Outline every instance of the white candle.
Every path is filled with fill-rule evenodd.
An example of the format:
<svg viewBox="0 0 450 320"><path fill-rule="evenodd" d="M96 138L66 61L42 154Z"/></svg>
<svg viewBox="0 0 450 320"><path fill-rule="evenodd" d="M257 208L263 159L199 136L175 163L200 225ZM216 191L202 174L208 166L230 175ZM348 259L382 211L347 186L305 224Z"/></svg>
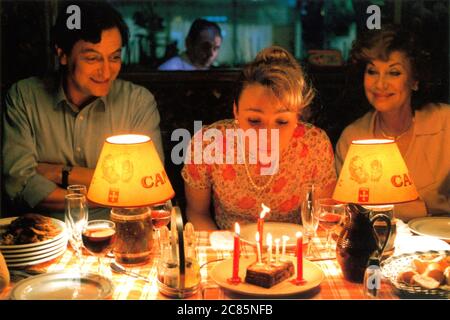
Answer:
<svg viewBox="0 0 450 320"><path fill-rule="evenodd" d="M268 264L270 264L272 260L272 236L269 232L267 235L266 242L268 249Z"/></svg>
<svg viewBox="0 0 450 320"><path fill-rule="evenodd" d="M279 264L279 249L280 239L278 238L276 239L275 240L276 249L275 258L275 263L278 264Z"/></svg>
<svg viewBox="0 0 450 320"><path fill-rule="evenodd" d="M255 237L256 241L257 253L257 262L261 264L262 263L261 258L261 249L260 244L259 240L260 242L260 237L259 232L257 232Z"/></svg>
<svg viewBox="0 0 450 320"><path fill-rule="evenodd" d="M282 238L282 255L281 260L283 261L285 260L286 248L286 244L289 239L289 237L285 235L283 235Z"/></svg>

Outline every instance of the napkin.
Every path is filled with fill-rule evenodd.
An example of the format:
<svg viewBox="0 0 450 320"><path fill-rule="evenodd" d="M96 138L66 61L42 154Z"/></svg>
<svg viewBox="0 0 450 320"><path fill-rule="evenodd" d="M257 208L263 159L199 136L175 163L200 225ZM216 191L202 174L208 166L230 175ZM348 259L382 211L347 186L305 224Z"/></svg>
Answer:
<svg viewBox="0 0 450 320"><path fill-rule="evenodd" d="M443 250L450 250L450 245L444 241L433 237L425 236L398 235L395 240L395 255L414 252L419 251L423 251L423 252L432 250L436 251Z"/></svg>
<svg viewBox="0 0 450 320"><path fill-rule="evenodd" d="M215 231L210 234L210 242L212 247L217 250L233 250L234 240L233 235L235 234L229 231Z"/></svg>

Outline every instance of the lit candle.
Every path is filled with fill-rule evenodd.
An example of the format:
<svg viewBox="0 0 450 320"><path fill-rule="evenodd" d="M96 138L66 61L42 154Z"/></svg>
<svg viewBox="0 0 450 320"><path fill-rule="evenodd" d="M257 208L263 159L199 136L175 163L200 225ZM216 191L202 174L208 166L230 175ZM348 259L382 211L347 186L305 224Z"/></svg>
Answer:
<svg viewBox="0 0 450 320"><path fill-rule="evenodd" d="M285 261L286 248L286 244L289 239L289 237L285 235L283 235L282 238L282 255L281 260L284 261Z"/></svg>
<svg viewBox="0 0 450 320"><path fill-rule="evenodd" d="M297 241L296 249L297 259L297 275L296 279L292 280L292 284L293 283L297 285L301 285L305 283L306 282L303 278L303 263L302 242L302 235L301 231L296 233Z"/></svg>
<svg viewBox="0 0 450 320"><path fill-rule="evenodd" d="M261 255L260 237L260 236L259 232L257 232L255 237L256 241L257 253L257 262L260 264L262 264Z"/></svg>
<svg viewBox="0 0 450 320"><path fill-rule="evenodd" d="M272 260L272 237L271 233L268 233L267 235L266 242L268 249L268 264L270 264Z"/></svg>
<svg viewBox="0 0 450 320"><path fill-rule="evenodd" d="M228 279L228 283L229 282L233 284L237 284L241 282L241 278L239 276L239 269L240 249L240 227L238 223L236 221L235 226L234 242L233 259L233 268L232 277Z"/></svg>
<svg viewBox="0 0 450 320"><path fill-rule="evenodd" d="M279 248L280 240L281 239L277 238L273 241L275 241L276 250L275 257L275 264L279 264Z"/></svg>
<svg viewBox="0 0 450 320"><path fill-rule="evenodd" d="M261 204L262 210L258 219L257 224L257 231L258 231L260 235L260 239L259 241L261 249L263 246L263 237L264 233L263 232L264 218L267 213L270 212L270 208L269 208L265 205L263 203Z"/></svg>

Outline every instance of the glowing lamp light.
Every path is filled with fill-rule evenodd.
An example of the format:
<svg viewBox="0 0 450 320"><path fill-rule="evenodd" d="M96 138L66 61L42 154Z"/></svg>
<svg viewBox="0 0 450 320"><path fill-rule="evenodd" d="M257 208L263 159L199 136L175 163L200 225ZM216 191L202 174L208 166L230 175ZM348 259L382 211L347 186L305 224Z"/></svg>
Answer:
<svg viewBox="0 0 450 320"><path fill-rule="evenodd" d="M110 207L119 207L126 208L145 207L158 203L162 203L174 197L174 191L165 171L164 167L159 157L153 142L148 136L140 135L127 134L107 138L103 146L89 189L87 197L91 201L101 206Z"/></svg>
<svg viewBox="0 0 450 320"><path fill-rule="evenodd" d="M369 140L356 140L352 142L347 154L333 195L333 199L340 202L349 203L356 203L364 205L390 204L411 201L418 198L418 194L404 161L396 144L393 140L375 139Z"/></svg>

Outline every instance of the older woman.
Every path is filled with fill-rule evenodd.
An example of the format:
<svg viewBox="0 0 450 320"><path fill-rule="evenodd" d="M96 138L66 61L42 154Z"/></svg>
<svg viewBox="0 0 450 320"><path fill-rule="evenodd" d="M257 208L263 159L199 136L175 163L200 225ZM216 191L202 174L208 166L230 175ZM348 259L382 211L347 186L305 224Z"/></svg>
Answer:
<svg viewBox="0 0 450 320"><path fill-rule="evenodd" d="M185 183L187 202L187 218L199 229L231 229L234 222L245 223L255 222L261 210L262 202L271 209L265 220L292 222L300 222L299 206L300 198L300 189L306 182L314 182L322 196L328 196L332 193L336 179L333 150L328 138L322 130L299 120L302 109L310 103L314 95L313 90L305 81L303 71L290 53L279 47L271 47L261 51L253 62L244 68L236 91L233 108L235 119L219 121L202 129L193 139L190 146L195 147L196 139L203 137L203 152L194 148L188 160L195 158L203 160L186 163L182 172ZM212 144L217 148L213 157L222 161L211 161L205 158L206 151ZM217 139L212 142L204 141L208 132L222 133L223 139ZM211 195L214 201L214 214L210 215L210 203ZM267 131L271 133L265 142L264 138ZM251 143L257 143L253 149Z"/></svg>
<svg viewBox="0 0 450 320"><path fill-rule="evenodd" d="M424 64L423 53L409 33L394 26L388 26L378 30L369 31L354 42L351 54L354 62L362 64L365 68L363 81L366 99L374 109L345 128L336 146L336 164L338 173L340 171L351 141L355 139L380 138L395 140L405 161L420 196L420 200L395 206L394 215L406 221L413 218L432 214L449 213L450 207L450 105L418 102L418 98L425 85L423 78L424 71L428 66Z"/></svg>

